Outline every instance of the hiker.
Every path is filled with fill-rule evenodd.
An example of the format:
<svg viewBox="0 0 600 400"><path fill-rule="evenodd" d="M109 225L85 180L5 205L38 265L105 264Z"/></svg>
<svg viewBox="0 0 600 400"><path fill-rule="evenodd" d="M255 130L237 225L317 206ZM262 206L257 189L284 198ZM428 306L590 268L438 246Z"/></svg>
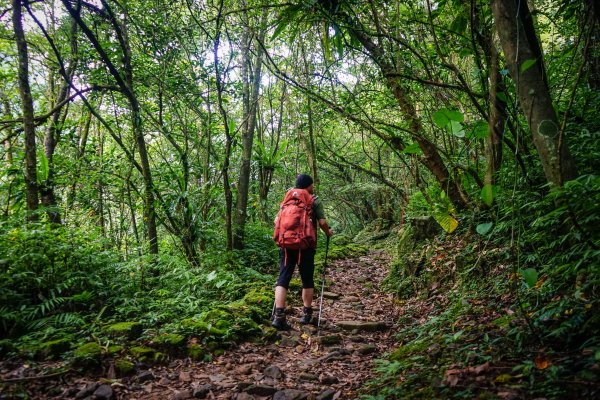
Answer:
<svg viewBox="0 0 600 400"><path fill-rule="evenodd" d="M286 320L285 312L286 300L286 294L296 265L298 265L302 283L303 316L298 320L302 324L311 324L313 311L312 305L314 290L314 260L317 242L317 224L329 238L333 235L333 231L329 226L325 218L323 206L320 200L314 193L313 179L309 175L299 174L296 180L295 187L287 192L275 222L275 228L274 239L280 248L279 255L279 267L280 271L275 290L275 311L272 325L279 330L288 330L292 328Z"/></svg>

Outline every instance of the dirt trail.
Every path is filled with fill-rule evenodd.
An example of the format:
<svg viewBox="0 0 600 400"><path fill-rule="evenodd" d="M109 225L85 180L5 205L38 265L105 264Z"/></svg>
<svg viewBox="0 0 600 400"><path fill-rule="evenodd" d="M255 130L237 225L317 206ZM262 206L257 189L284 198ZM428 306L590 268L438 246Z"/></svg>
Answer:
<svg viewBox="0 0 600 400"><path fill-rule="evenodd" d="M329 263L325 294L320 333L315 327L298 325L301 309L299 293L288 293L288 302L292 305L289 319L295 330L282 333L280 339L267 345L260 343L244 343L230 349L210 362L196 362L188 359L176 360L167 365L157 366L112 383L104 382L105 397L100 397L98 391L102 380L64 378L62 382L45 382L47 386L61 387L60 395L34 398L125 399L181 400L195 398L247 400L256 399L298 400L305 399L353 399L358 397L358 391L371 377L374 359L392 348L395 316L392 299L380 289L381 281L385 278L389 261L383 253L372 251L367 255L352 259L337 260ZM318 311L318 298L314 307ZM314 293L319 296L319 287Z"/></svg>

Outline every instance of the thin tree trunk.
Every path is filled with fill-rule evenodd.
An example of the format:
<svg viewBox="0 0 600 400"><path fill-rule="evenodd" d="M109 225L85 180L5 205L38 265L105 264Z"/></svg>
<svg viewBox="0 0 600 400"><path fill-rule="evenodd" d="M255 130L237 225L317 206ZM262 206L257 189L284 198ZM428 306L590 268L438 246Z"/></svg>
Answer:
<svg viewBox="0 0 600 400"><path fill-rule="evenodd" d="M158 254L159 250L158 245L156 217L154 202L154 189L148 154L143 132L140 105L134 90L133 79L133 71L131 61L131 50L127 34L126 26L118 21L111 8L105 0L100 0L113 26L122 51L122 61L124 77L119 72L91 29L84 23L79 14L72 6L68 0L61 0L68 12L72 16L97 52L111 74L127 98L130 105L132 122L132 131L140 156L140 165L144 183L144 218L149 244L149 250L151 254Z"/></svg>
<svg viewBox="0 0 600 400"><path fill-rule="evenodd" d="M29 82L28 59L28 50L23 28L22 19L22 4L21 0L13 0L12 5L13 12L12 19L18 53L18 67L19 89L22 104L23 114L23 125L25 137L25 173L27 210L29 211L28 220L33 221L38 219L36 212L39 201L38 193L37 176L36 141L34 119L34 107Z"/></svg>
<svg viewBox="0 0 600 400"><path fill-rule="evenodd" d="M219 13L216 22L216 34L213 54L214 60L216 83L218 102L219 109L223 120L225 139L225 151L222 169L223 182L225 199L225 214L226 236L226 250L233 250L232 212L232 204L233 206L232 194L229 176L229 168L232 145L232 137L229 126L228 120L228 116L223 104L223 86L221 74L219 70L219 61L218 52L220 41L222 20L223 0L219 1Z"/></svg>
<svg viewBox="0 0 600 400"><path fill-rule="evenodd" d="M540 45L535 35L534 26L525 1L520 1L522 7L518 10L516 0L493 0L492 5L492 11L508 67L516 86L518 98L532 134L534 144L538 152L547 181L552 185L560 187L566 181L573 179L577 176L576 166L568 148L565 138L559 135L560 128L546 81Z"/></svg>
<svg viewBox="0 0 600 400"><path fill-rule="evenodd" d="M363 46L371 58L379 67L389 87L397 101L402 115L408 122L412 136L423 152L423 157L421 161L431 172L454 205L459 209L467 207L469 203L468 197L464 192L459 182L451 176L444 163L435 144L425 137L421 121L414 104L409 99L408 92L403 86L394 67L386 58L385 51L372 40L363 30L359 28L350 16L343 15L351 32ZM390 143L394 148L397 143Z"/></svg>
<svg viewBox="0 0 600 400"><path fill-rule="evenodd" d="M319 187L319 179L317 165L316 148L314 138L314 123L312 102L311 98L307 95L307 114L308 132L307 136L299 127L299 136L305 148L307 156L307 160L310 168L315 187ZM311 66L307 59L304 43L302 41L301 48L304 66L304 75L308 77L312 75ZM310 84L310 79L307 78L305 83L308 88Z"/></svg>
<svg viewBox="0 0 600 400"><path fill-rule="evenodd" d="M253 61L251 57L250 50L253 35L249 27L247 27L244 49L244 66L243 71L247 71L244 77L244 119L242 143L243 148L242 153L242 160L238 182L238 188L235 223L235 231L233 237L233 248L241 250L244 246L245 229L247 217L247 208L250 184L251 161L253 148L253 143L257 122L257 106L259 98L260 83L262 75L262 61L263 50L261 46L257 46L257 54ZM263 12L260 23L260 30L258 40L260 44L264 41L266 30L266 22L267 12L265 8Z"/></svg>

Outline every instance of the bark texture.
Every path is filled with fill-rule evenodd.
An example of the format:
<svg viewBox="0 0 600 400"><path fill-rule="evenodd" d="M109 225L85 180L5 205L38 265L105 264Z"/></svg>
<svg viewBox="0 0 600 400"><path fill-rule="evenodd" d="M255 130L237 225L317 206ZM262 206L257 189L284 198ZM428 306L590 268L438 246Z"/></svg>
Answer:
<svg viewBox="0 0 600 400"><path fill-rule="evenodd" d="M496 0L492 2L493 14L508 67L517 89L518 100L527 120L533 139L534 144L538 152L546 179L552 186L561 186L564 182L572 179L577 176L576 166L567 146L566 139L560 135L560 127L545 77L541 48L536 36L533 22L525 1L521 1L518 9L516 0Z"/></svg>

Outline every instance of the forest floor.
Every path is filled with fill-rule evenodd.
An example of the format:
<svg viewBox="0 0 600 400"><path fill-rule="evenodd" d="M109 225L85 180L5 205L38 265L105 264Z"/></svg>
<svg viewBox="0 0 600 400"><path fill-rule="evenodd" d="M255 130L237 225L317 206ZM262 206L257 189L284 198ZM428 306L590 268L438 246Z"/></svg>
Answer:
<svg viewBox="0 0 600 400"><path fill-rule="evenodd" d="M394 322L398 317L392 296L381 291L381 283L388 273L389 257L383 252L371 251L368 255L330 262L327 271L327 282L320 329L310 325L302 326L297 322L301 312L300 293L288 293L288 320L293 324L293 330L280 333L278 339L270 343L242 343L229 349L209 362L199 362L188 359L176 359L165 365L155 365L137 369L134 375L116 380L112 368L95 375L81 375L74 372L43 379L28 379L47 369L49 365L22 365L15 369L0 364L0 381L14 379L32 399L170 399L179 400L194 398L247 400L260 399L296 400L301 399L357 399L360 388L373 376L373 361L394 346ZM317 316L318 298L315 309Z"/></svg>
<svg viewBox="0 0 600 400"><path fill-rule="evenodd" d="M72 370L57 376L43 376L59 369L66 363L0 361L0 399L139 399L182 400L195 398L245 400L296 400L359 399L363 393L367 399L540 399L600 399L600 387L595 378L600 364L589 349L567 353L529 340L528 345L517 352L510 330L526 331L526 322L511 299L511 293L474 281L470 286L460 285L454 273L458 254L468 241L463 237L432 245L428 269L442 271L410 297L400 300L385 292L383 281L390 274L391 258L385 251L373 250L362 256L331 261L327 269L325 296L320 329L298 324L302 306L299 290L288 293L288 318L294 329L288 332L280 332L274 339L242 342L227 349L210 361L194 361L188 358L174 358L164 364L137 364L134 372L124 377L116 377L112 363L99 372L78 373ZM512 272L506 263L492 262L486 271L491 283Z"/></svg>

